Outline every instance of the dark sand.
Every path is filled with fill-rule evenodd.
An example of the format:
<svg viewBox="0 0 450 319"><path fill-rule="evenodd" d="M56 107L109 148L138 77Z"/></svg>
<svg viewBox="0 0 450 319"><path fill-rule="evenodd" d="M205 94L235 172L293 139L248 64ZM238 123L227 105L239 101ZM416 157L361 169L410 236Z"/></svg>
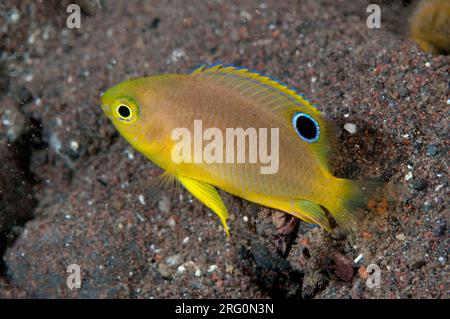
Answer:
<svg viewBox="0 0 450 319"><path fill-rule="evenodd" d="M0 297L56 297L165 298L170 297L251 298L284 297L301 298L449 298L448 168L449 156L449 57L424 55L403 33L408 6L382 4L382 29L368 29L365 23L367 2L363 1L221 1L101 1L101 9L95 1L79 1L87 13L82 16L80 30L65 28L67 13L60 1L6 1L0 3L0 148L1 230ZM352 244L345 240L336 240L321 229L291 220L289 216L222 194L231 213L230 228L233 240L227 241L218 218L184 190L158 193L148 185L161 171L129 146L115 131L99 107L99 94L112 85L133 77L166 73L187 73L196 65L218 60L254 69L275 77L302 92L338 123L339 152L335 164L337 176L353 178L374 178L408 185L410 192L406 201L391 208L379 231L365 233ZM82 287L73 291L66 287L66 266L73 263L79 264L82 271ZM375 263L381 268L381 288L372 290L366 286L367 266ZM343 129L344 123L355 123L357 130L353 135ZM359 264L352 263L359 254L365 256Z"/></svg>

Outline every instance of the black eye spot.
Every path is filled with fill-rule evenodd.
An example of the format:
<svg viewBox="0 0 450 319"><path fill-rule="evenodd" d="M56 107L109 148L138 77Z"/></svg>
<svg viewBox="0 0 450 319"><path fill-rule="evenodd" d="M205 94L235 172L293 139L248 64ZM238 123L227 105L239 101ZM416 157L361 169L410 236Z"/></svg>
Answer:
<svg viewBox="0 0 450 319"><path fill-rule="evenodd" d="M121 117L126 119L126 118L130 117L131 113L131 111L129 107L124 105L120 105L118 108L118 113Z"/></svg>
<svg viewBox="0 0 450 319"><path fill-rule="evenodd" d="M293 123L294 128L300 137L304 140L310 143L318 140L319 134L319 127L317 121L309 115L302 113L296 113L293 118Z"/></svg>

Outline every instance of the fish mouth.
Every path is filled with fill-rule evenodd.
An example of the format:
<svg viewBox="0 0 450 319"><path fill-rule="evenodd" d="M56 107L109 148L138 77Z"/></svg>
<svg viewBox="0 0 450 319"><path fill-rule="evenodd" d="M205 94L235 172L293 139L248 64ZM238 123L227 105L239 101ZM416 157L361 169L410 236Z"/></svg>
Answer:
<svg viewBox="0 0 450 319"><path fill-rule="evenodd" d="M105 114L109 117L111 115L111 111L109 107L107 105L103 104L101 104L101 107Z"/></svg>

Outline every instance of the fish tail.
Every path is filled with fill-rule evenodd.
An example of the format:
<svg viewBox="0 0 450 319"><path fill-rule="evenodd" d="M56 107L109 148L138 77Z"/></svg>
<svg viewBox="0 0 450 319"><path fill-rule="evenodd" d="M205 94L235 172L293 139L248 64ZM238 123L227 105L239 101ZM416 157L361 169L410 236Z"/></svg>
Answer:
<svg viewBox="0 0 450 319"><path fill-rule="evenodd" d="M334 177L335 181L334 190L335 195L327 198L324 206L330 213L337 224L337 232L343 231L346 235L361 231L365 228L364 222L369 214L373 217L382 217L387 215L388 209L394 203L402 200L406 194L406 188L402 185L372 181L365 181L336 178Z"/></svg>

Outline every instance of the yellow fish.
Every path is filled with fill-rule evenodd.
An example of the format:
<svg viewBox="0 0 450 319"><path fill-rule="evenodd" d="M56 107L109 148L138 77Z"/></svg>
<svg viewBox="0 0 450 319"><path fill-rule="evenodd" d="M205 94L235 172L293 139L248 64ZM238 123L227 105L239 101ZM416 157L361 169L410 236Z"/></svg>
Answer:
<svg viewBox="0 0 450 319"><path fill-rule="evenodd" d="M289 213L309 223L318 224L329 232L333 229L330 217L342 230L351 231L357 229L356 210L367 207L372 199L376 200L383 199L389 195L387 184L375 182L365 182L338 178L332 175L329 164L331 146L334 133L332 127L322 114L302 95L274 80L243 68L216 64L208 66L201 66L188 75L171 74L140 78L123 82L109 89L101 98L102 109L122 136L137 150L166 171L164 175L177 179L189 191L219 216L229 237L229 233L226 221L229 215L216 187L252 202Z"/></svg>
<svg viewBox="0 0 450 319"><path fill-rule="evenodd" d="M419 2L409 19L409 28L410 38L416 42L420 46L423 51L431 53L435 55L442 54L450 54L450 0L424 0Z"/></svg>

